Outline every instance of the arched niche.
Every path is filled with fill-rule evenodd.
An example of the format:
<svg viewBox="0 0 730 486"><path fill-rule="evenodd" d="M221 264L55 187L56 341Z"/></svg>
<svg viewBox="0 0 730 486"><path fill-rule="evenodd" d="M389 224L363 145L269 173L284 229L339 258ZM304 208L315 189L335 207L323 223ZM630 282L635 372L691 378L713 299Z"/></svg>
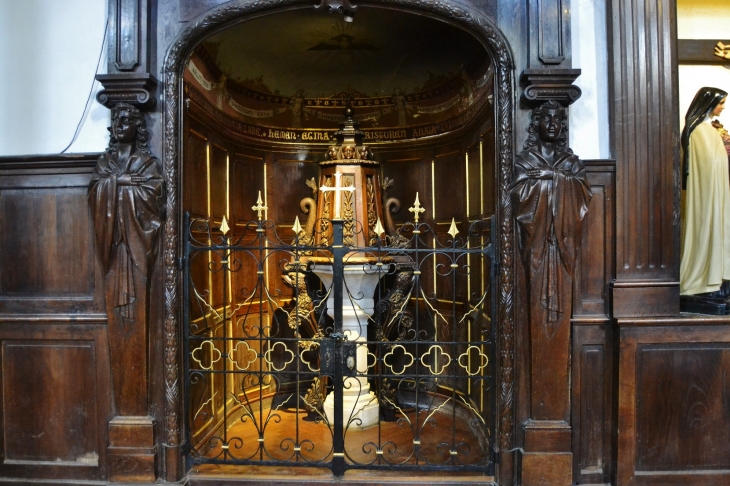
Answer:
<svg viewBox="0 0 730 486"><path fill-rule="evenodd" d="M480 14L451 3L431 3L399 1L359 2L360 12L391 9L396 15L416 15L447 24L468 34L488 52L493 90L492 104L489 109L493 120L491 133L494 155L494 178L493 211L498 223L495 238L498 267L497 284L498 352L497 393L497 444L501 450L510 450L513 444L514 414L514 272L513 225L508 195L514 150L513 122L515 105L512 55L504 37L489 19ZM163 238L165 277L165 380L166 404L164 442L172 448L182 443L182 402L180 349L179 345L182 285L178 268L181 249L182 218L184 194L183 154L185 145L182 137L186 116L185 72L195 51L208 39L236 26L243 26L265 16L288 15L297 10L312 8L310 3L296 1L265 1L255 3L231 2L208 12L189 25L172 45L168 52L164 68L163 155L167 191L166 195L167 219ZM407 137L401 151L430 150L442 142L449 143L464 137L464 133L478 131L479 119L470 119L454 130L432 137L425 130L423 138L415 136ZM398 141L376 139L370 144L375 152L398 153ZM316 140L311 144L303 143L301 130L289 130L298 134L297 143L313 152L319 147L323 153L326 149L327 140ZM252 146L265 151L267 142L249 139ZM411 134L421 127L407 127ZM310 132L325 133L327 128Z"/></svg>

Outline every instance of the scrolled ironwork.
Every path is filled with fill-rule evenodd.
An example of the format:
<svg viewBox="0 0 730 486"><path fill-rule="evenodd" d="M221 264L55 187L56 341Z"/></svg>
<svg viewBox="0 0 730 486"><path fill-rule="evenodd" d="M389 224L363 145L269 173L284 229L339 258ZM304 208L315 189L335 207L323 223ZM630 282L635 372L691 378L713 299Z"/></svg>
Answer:
<svg viewBox="0 0 730 486"><path fill-rule="evenodd" d="M346 468L398 468L478 470L490 470L495 422L495 370L490 357L496 353L492 272L483 270L492 267L492 228L489 222L475 221L466 231L442 241L426 222L403 225L398 234L409 243L406 247L388 247L382 239L367 247L346 247L338 260L331 245L302 245L302 238L280 238L274 225L268 220L237 224L235 232L223 235L206 221L193 221L187 226L185 263L187 314L186 321L187 385L199 398L188 408L191 460L195 463L322 465L331 467L336 457L342 457ZM313 278L313 269L319 265L348 267L363 277L374 274L380 283L372 309L358 318L362 334L369 327L376 331L364 341L338 329L324 306L334 290ZM336 390L356 397L340 425L324 412L327 396ZM363 312L364 292L345 279L340 300L351 312ZM345 353L327 357L323 354L351 342L353 356L362 353L366 360L358 364L354 359L348 373ZM376 402L380 416L373 432L361 428L365 420L359 412ZM456 430L456 421L465 421L471 436L464 441L443 431ZM411 438L404 442L387 435L397 430ZM346 447L340 450L333 439L341 433ZM447 271L437 272L439 258ZM477 287L466 293L464 285ZM334 366L337 355L343 362ZM272 443L266 437L280 437Z"/></svg>

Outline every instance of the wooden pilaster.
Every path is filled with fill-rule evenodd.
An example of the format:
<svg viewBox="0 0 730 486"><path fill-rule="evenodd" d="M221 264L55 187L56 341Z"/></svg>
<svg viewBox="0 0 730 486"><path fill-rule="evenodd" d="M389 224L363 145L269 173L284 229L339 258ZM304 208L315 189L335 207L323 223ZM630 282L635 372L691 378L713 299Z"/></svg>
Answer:
<svg viewBox="0 0 730 486"><path fill-rule="evenodd" d="M609 74L611 107L612 151L616 160L617 204L616 229L617 278L612 287L612 309L614 317L645 316L670 316L679 314L678 252L679 224L679 177L678 100L676 62L676 0L611 0L609 19L609 65L613 67Z"/></svg>

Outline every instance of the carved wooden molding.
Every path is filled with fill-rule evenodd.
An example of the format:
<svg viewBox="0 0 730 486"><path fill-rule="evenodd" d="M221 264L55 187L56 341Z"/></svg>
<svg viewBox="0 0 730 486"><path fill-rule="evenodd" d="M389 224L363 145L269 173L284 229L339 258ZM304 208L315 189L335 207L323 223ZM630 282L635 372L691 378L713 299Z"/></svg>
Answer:
<svg viewBox="0 0 730 486"><path fill-rule="evenodd" d="M510 48L504 36L488 17L453 3L424 0L367 0L357 4L363 6L397 8L452 21L482 40L492 53L496 87L495 95L499 178L497 215L499 219L497 246L499 266L498 285L499 291L499 360L498 446L501 450L508 451L514 444L515 371L514 366L514 234L509 188L511 182L514 153L513 119L514 115L514 65ZM179 354L180 327L179 322L179 296L182 289L177 266L180 234L179 205L180 154L179 141L182 115L180 82L188 57L197 44L223 26L275 9L312 8L308 0L263 0L255 2L239 0L221 5L190 23L170 46L163 69L165 80L165 104L163 116L164 135L163 154L167 212L164 235L165 309L164 335L165 339L164 370L166 404L164 440L168 449L168 458L181 443L181 366Z"/></svg>
<svg viewBox="0 0 730 486"><path fill-rule="evenodd" d="M527 69L522 72L521 79L528 84L523 93L523 98L529 105L537 105L549 100L554 100L560 102L563 106L567 106L573 103L579 99L582 93L579 87L572 84L581 73L581 69Z"/></svg>
<svg viewBox="0 0 730 486"><path fill-rule="evenodd" d="M113 74L97 75L96 78L102 85L105 88L97 93L97 101L108 108L111 108L118 103L122 102L131 104L143 110L148 110L152 108L156 105L156 100L154 96L155 89L157 85L157 80L150 73L124 73L122 74Z"/></svg>
<svg viewBox="0 0 730 486"><path fill-rule="evenodd" d="M109 72L149 72L149 65L147 47L148 37L149 7L148 0L109 0L109 10L113 21L109 36L109 52L108 56Z"/></svg>
<svg viewBox="0 0 730 486"><path fill-rule="evenodd" d="M539 39L538 37L539 53L539 58L545 65L554 65L562 63L565 58L563 42L563 0L537 0Z"/></svg>

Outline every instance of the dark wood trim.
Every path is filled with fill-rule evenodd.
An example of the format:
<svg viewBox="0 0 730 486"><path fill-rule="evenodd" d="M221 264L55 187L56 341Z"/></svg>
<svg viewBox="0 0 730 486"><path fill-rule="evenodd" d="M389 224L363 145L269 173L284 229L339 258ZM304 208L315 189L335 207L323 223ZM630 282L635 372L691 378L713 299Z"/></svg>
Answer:
<svg viewBox="0 0 730 486"><path fill-rule="evenodd" d="M726 325L730 324L730 318L727 316L715 316L683 313L678 316L670 318L623 318L615 319L616 325L621 328L632 327L672 326L688 326L701 325L705 326Z"/></svg>
<svg viewBox="0 0 730 486"><path fill-rule="evenodd" d="M26 155L0 156L0 170L48 169L88 168L89 167L93 168L95 165L100 153L77 153L75 154L48 154Z"/></svg>
<svg viewBox="0 0 730 486"><path fill-rule="evenodd" d="M714 54L714 48L719 40L695 39L678 39L677 44L677 56L679 64L707 64L730 65L730 60L719 57ZM727 45L730 45L730 40L723 40L722 42Z"/></svg>
<svg viewBox="0 0 730 486"><path fill-rule="evenodd" d="M74 323L95 324L105 326L107 318L106 313L63 314L61 313L53 314L0 314L0 324L5 323L16 323L20 322L27 323L54 323L58 322L67 323Z"/></svg>

